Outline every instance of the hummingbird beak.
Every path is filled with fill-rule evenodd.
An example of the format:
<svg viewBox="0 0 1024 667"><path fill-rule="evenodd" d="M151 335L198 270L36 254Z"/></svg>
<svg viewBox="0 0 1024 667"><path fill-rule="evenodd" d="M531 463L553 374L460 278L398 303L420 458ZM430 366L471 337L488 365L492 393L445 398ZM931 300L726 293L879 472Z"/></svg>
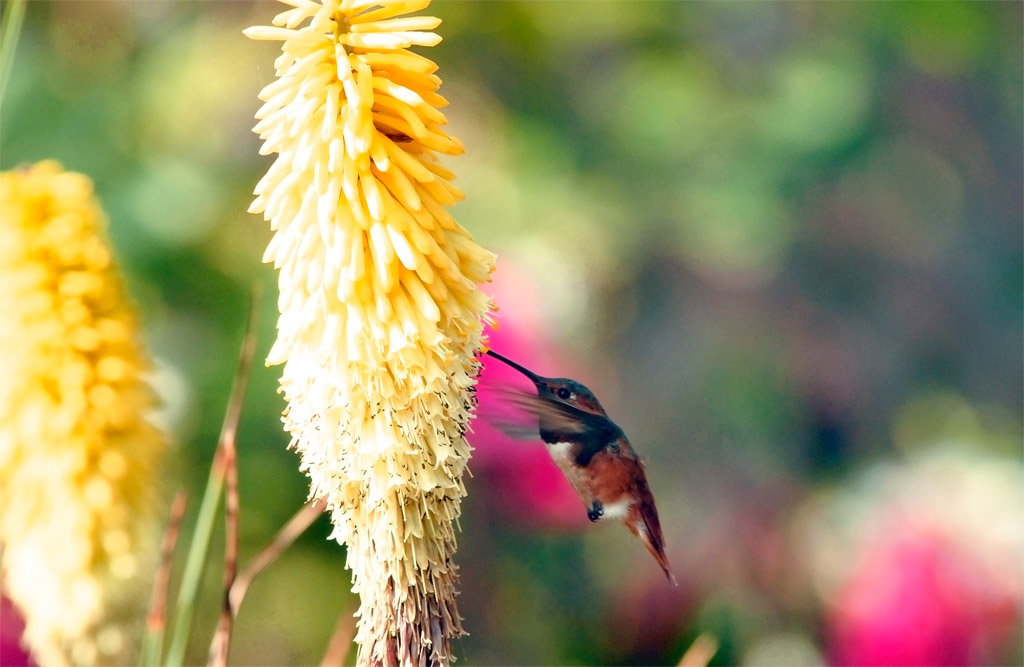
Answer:
<svg viewBox="0 0 1024 667"><path fill-rule="evenodd" d="M524 367L489 349L488 349L486 353L513 368L517 370L523 374L536 384L542 382L542 378Z"/></svg>

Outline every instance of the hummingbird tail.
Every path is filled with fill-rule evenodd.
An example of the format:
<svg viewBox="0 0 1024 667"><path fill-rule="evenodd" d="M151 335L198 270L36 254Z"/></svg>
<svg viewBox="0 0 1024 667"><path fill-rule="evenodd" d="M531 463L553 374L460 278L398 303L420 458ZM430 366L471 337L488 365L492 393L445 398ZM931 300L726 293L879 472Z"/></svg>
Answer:
<svg viewBox="0 0 1024 667"><path fill-rule="evenodd" d="M659 523L656 518L652 521L648 521L647 517L642 512L638 520L626 520L627 527L640 539L659 565L663 570L669 582L674 586L678 586L678 582L672 572L664 549L664 545Z"/></svg>
<svg viewBox="0 0 1024 667"><path fill-rule="evenodd" d="M669 582L674 586L678 587L678 583L670 568L667 558L661 545L656 546L648 539L642 538L647 548L663 570Z"/></svg>

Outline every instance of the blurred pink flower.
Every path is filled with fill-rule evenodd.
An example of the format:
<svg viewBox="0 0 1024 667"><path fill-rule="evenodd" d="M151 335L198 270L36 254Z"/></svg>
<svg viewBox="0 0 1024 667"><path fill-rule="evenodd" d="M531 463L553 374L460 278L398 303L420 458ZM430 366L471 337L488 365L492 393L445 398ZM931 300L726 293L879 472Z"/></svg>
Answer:
<svg viewBox="0 0 1024 667"><path fill-rule="evenodd" d="M880 542L867 554L838 594L836 603L828 619L831 664L839 665L967 665L991 662L999 658L990 653L993 647L1004 642L1016 619L1017 603L999 583L988 579L970 555L939 536L897 525L891 534L897 536L892 542Z"/></svg>
<svg viewBox="0 0 1024 667"><path fill-rule="evenodd" d="M23 620L18 613L12 602L5 596L0 596L0 664L9 667L14 667L34 665L27 652L21 645L21 639L25 625Z"/></svg>
<svg viewBox="0 0 1024 667"><path fill-rule="evenodd" d="M560 528L582 528L588 525L584 508L567 481L552 461L538 435L535 440L516 440L494 426L491 419L510 416L507 402L502 394L510 388L533 391L532 383L515 370L488 356L483 356L484 367L477 388L479 404L468 438L475 449L471 466L474 476L482 479L501 502L494 504L514 521ZM499 326L489 333L489 347L542 374L566 373L565 364L545 337L545 327L537 305L541 298L531 274L503 258L498 263L490 288L499 307Z"/></svg>
<svg viewBox="0 0 1024 667"><path fill-rule="evenodd" d="M812 506L808 546L816 583L826 607L824 636L830 663L837 665L964 665L997 664L1019 660L1020 623L1024 586L1024 532L1024 488L1021 462L957 444L947 444L919 450L902 462L878 462L844 488L820 495Z"/></svg>

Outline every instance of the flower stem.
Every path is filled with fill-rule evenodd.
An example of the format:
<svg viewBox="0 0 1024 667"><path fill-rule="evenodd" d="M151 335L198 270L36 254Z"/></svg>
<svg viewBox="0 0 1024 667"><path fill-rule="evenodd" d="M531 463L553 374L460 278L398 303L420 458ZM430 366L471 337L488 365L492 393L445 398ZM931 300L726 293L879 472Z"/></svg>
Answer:
<svg viewBox="0 0 1024 667"><path fill-rule="evenodd" d="M317 519L323 514L326 508L326 503L322 500L308 501L288 522L274 538L272 542L262 549L242 570L234 580L229 591L229 599L232 611L236 615L239 608L250 585L257 575L275 560Z"/></svg>
<svg viewBox="0 0 1024 667"><path fill-rule="evenodd" d="M229 458L226 454L229 444L233 448L256 345L255 327L256 319L256 306L259 290L257 286L250 294L249 314L231 394L221 431L218 446L201 503L175 607L175 623L166 663L167 667L180 667L183 663L189 637L194 607L200 581L204 568L220 499L223 493Z"/></svg>
<svg viewBox="0 0 1024 667"><path fill-rule="evenodd" d="M166 629L166 608L173 558L186 505L187 493L181 489L175 496L171 506L167 525L161 547L160 563L154 580L150 611L147 617L146 630L141 652L140 663L144 667L154 667L159 663Z"/></svg>

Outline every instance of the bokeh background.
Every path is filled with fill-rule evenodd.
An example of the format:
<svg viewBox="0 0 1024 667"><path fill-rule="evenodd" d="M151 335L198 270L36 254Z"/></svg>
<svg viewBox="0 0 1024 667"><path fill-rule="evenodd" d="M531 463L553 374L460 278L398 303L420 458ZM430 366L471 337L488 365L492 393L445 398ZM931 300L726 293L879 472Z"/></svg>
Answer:
<svg viewBox="0 0 1024 667"><path fill-rule="evenodd" d="M618 525L592 525L539 444L506 441L482 422L474 426L476 453L461 525L462 611L471 634L456 644L464 664L673 664L701 632L720 642L712 664L1020 664L1024 544L1024 469L1022 465L1022 4L1014 3L446 2L433 5L444 41L426 54L440 63L451 131L466 143L468 154L450 161L467 196L456 217L500 257L492 289L501 311L492 346L542 374L575 377L592 388L646 459L679 587L671 588L640 544ZM276 276L259 261L270 230L246 211L254 185L268 165L251 130L259 89L272 79L276 44L249 42L240 30L269 21L279 4L236 2L31 2L0 121L0 169L53 157L93 178L109 217L112 240L143 320L165 409L157 418L173 435L175 450L162 482L201 493L229 392L251 284L264 284L258 356L265 356L274 336ZM355 611L343 554L322 520L254 584L241 613L232 653L235 664L318 663L339 615ZM304 501L307 485L281 427L276 368L255 370L240 433L243 560L258 550ZM198 614L192 661L203 662L215 619L221 570L213 567ZM489 402L500 371L489 368L481 380L481 401Z"/></svg>

